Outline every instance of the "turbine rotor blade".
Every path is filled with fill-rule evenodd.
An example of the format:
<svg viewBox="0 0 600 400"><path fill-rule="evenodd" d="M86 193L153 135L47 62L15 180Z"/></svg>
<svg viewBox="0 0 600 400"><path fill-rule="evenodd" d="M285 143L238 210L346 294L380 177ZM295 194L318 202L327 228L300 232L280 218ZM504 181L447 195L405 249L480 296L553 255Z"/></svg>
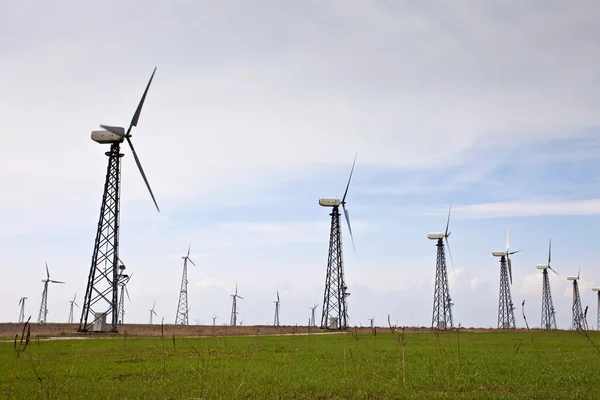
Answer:
<svg viewBox="0 0 600 400"><path fill-rule="evenodd" d="M447 223L444 236L447 238L449 235L448 231L449 227L450 216L451 212L451 206L450 204L449 211L447 221Z"/></svg>
<svg viewBox="0 0 600 400"><path fill-rule="evenodd" d="M353 173L357 156L357 152L356 151L355 155L351 171L347 184L342 201L341 200L342 206L345 202L345 199L348 192L349 187Z"/></svg>
<svg viewBox="0 0 600 400"><path fill-rule="evenodd" d="M243 299L244 299L244 298L238 295L237 296L238 298Z"/></svg>
<svg viewBox="0 0 600 400"><path fill-rule="evenodd" d="M454 264L453 266L453 261L450 249L448 238L447 237L445 238L446 244L447 249L448 247L448 252L451 260L451 264L453 269L453 273L455 273Z"/></svg>
<svg viewBox="0 0 600 400"><path fill-rule="evenodd" d="M125 285L125 292L129 301L131 301L130 299L130 295L129 295L127 287Z"/></svg>
<svg viewBox="0 0 600 400"><path fill-rule="evenodd" d="M550 266L551 258L551 238L549 241L549 247L548 262L548 266Z"/></svg>
<svg viewBox="0 0 600 400"><path fill-rule="evenodd" d="M520 252L523 250L516 250L518 251L507 252L507 256L510 255L512 255Z"/></svg>
<svg viewBox="0 0 600 400"><path fill-rule="evenodd" d="M106 125L101 124L100 127L114 134L123 138L127 137L126 136L125 131L123 127L121 127Z"/></svg>
<svg viewBox="0 0 600 400"><path fill-rule="evenodd" d="M556 275L559 275L552 267L548 266L548 269L552 270Z"/></svg>
<svg viewBox="0 0 600 400"><path fill-rule="evenodd" d="M188 259L189 257L191 246L191 242L190 241L188 248L187 255Z"/></svg>
<svg viewBox="0 0 600 400"><path fill-rule="evenodd" d="M196 264L190 259L192 258L188 258L188 260L192 265L196 266Z"/></svg>
<svg viewBox="0 0 600 400"><path fill-rule="evenodd" d="M65 284L65 282L52 280L49 280L49 282L54 283Z"/></svg>
<svg viewBox="0 0 600 400"><path fill-rule="evenodd" d="M127 136L130 133L132 126L137 126L138 121L141 113L142 108L144 104L145 100L147 94L155 73L156 71L156 67L155 67L141 99L135 112L127 132Z"/></svg>
<svg viewBox="0 0 600 400"><path fill-rule="evenodd" d="M277 298L278 300L277 301L281 300L280 299L278 291L277 292Z"/></svg>
<svg viewBox="0 0 600 400"><path fill-rule="evenodd" d="M342 207L344 212L344 214L348 227L352 242L353 246L354 252L356 252L355 245L353 237L353 235L349 218L349 215L344 203L342 203Z"/></svg>
<svg viewBox="0 0 600 400"><path fill-rule="evenodd" d="M47 279L49 279L49 271L48 266L46 261L45 264L47 275Z"/></svg>
<svg viewBox="0 0 600 400"><path fill-rule="evenodd" d="M511 286L513 281L512 278L512 266L511 259L507 257L508 269L510 280Z"/></svg>
<svg viewBox="0 0 600 400"><path fill-rule="evenodd" d="M135 161L147 187L155 205L158 211L160 212L160 210L158 206L150 186L143 169L135 150L129 137L127 137L127 141L131 149L134 156Z"/></svg>

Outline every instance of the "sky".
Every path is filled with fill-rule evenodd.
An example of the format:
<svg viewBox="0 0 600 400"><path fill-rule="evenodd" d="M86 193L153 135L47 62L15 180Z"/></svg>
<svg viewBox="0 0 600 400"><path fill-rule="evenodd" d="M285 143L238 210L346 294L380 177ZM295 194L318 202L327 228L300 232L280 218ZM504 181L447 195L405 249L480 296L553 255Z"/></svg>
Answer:
<svg viewBox="0 0 600 400"><path fill-rule="evenodd" d="M175 322L184 255L190 243L195 267L189 266L189 320L195 323L230 323L231 295L238 284L238 319L243 325L272 324L277 290L281 297L280 321L283 325L306 324L314 303L322 307L329 237L330 211L317 205L320 197L342 196L355 152L358 158L347 200L356 246L353 252L347 228L342 228L350 326L387 325L387 316L396 325L431 326L436 249L426 233L444 230L448 208L452 203L449 276L455 326L497 327L499 264L490 252L504 249L507 228L514 248L512 293L517 327L523 327L522 300L530 327L540 325L542 277L534 265L547 262L548 242L552 238L552 265L559 275L550 275L558 328L570 328L572 289L565 276L580 274L582 305L589 306L588 323L596 329L596 297L591 287L600 286L598 228L600 221L600 24L600 9L595 1L461 1L224 1L106 1L89 4L77 1L4 1L0 20L0 136L4 150L0 160L0 270L0 322L16 322L20 297L27 297L25 315L37 320L47 262L53 279L67 282L49 286L48 322L66 322L73 295L81 306L89 272L106 170L108 146L93 142L89 134L101 124L127 126L155 65L157 71L132 139L161 210L156 210L128 148L123 145L120 256L131 274L125 322L148 323L149 310L156 300L156 321Z"/></svg>

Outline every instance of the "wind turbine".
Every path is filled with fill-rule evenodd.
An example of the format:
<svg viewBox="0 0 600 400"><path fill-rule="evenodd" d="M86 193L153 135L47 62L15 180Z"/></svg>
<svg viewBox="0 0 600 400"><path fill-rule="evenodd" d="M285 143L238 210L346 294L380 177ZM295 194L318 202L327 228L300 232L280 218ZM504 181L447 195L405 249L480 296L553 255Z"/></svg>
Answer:
<svg viewBox="0 0 600 400"><path fill-rule="evenodd" d="M557 272L551 267L551 240L550 238L549 247L548 260L547 264L539 264L535 267L542 270L543 277L542 296L542 303L541 326L542 329L557 329L555 314L555 310L553 306L548 270L552 270L557 276Z"/></svg>
<svg viewBox="0 0 600 400"><path fill-rule="evenodd" d="M110 144L110 150L105 153L108 157L108 163L100 214L90 270L82 310L82 314L78 331L85 332L91 331L97 321L102 321L102 329L107 329L111 332L117 332L118 316L118 295L119 231L121 180L121 159L124 155L120 153L120 144L127 141L139 170L156 207L160 211L131 140L131 133L132 127L137 126L144 102L156 70L156 67L152 74L127 130L122 127L102 125L103 130L91 132L91 139L100 144ZM111 323L104 323L108 315Z"/></svg>
<svg viewBox="0 0 600 400"><path fill-rule="evenodd" d="M316 326L315 319L315 309L318 307L319 303L317 303L312 307L310 307L311 311L311 318L310 323L311 321L311 326Z"/></svg>
<svg viewBox="0 0 600 400"><path fill-rule="evenodd" d="M513 305L510 287L512 284L512 265L510 256L521 251L522 250L510 251L510 245L509 232L507 229L506 244L506 251L495 251L491 254L496 257L500 257L500 288L499 295L498 318L498 329L515 329L514 305Z"/></svg>
<svg viewBox="0 0 600 400"><path fill-rule="evenodd" d="M217 325L216 324L216 320L218 317L215 313L212 318L213 322L213 326Z"/></svg>
<svg viewBox="0 0 600 400"><path fill-rule="evenodd" d="M53 283L64 284L65 282L60 281L50 280L49 270L48 270L47 261L46 264L47 279L43 280L44 286L39 314L37 323L46 323L47 314L48 312L47 305L48 289L49 283Z"/></svg>
<svg viewBox="0 0 600 400"><path fill-rule="evenodd" d="M319 199L319 205L325 207L331 207L333 211L329 214L331 217L331 223L329 249L322 316L321 321L321 328L326 329L338 329L342 330L347 329L347 322L348 318L347 307L347 298L349 295L345 281L344 274L343 260L342 239L339 208L341 204L344 214L354 249L355 251L354 241L348 212L346 208L346 198L354 169L356 160L356 153L344 194L341 200L337 198L323 198Z"/></svg>
<svg viewBox="0 0 600 400"><path fill-rule="evenodd" d="M232 304L231 321L230 325L232 326L236 326L237 324L237 313L238 315L237 308L237 298L244 299L236 293L238 292L237 287L237 282L236 285L235 294L230 295L233 297Z"/></svg>
<svg viewBox="0 0 600 400"><path fill-rule="evenodd" d="M586 320L585 320L582 308L578 284L580 277L580 269L577 276L570 276L566 279L573 282L573 294L572 317L572 329L577 330L586 330L588 329Z"/></svg>
<svg viewBox="0 0 600 400"><path fill-rule="evenodd" d="M374 317L369 319L370 323L370 327L373 328L374 326Z"/></svg>
<svg viewBox="0 0 600 400"><path fill-rule="evenodd" d="M77 294L76 292L72 301L69 301L70 305L70 310L68 319L68 323L73 323L73 313L74 305L78 307L79 309L79 305L78 305L75 300L76 298L76 294Z"/></svg>
<svg viewBox="0 0 600 400"><path fill-rule="evenodd" d="M18 322L21 323L25 321L24 318L25 313L24 310L25 305L25 301L27 298L28 297L23 297L19 300L20 310Z"/></svg>
<svg viewBox="0 0 600 400"><path fill-rule="evenodd" d="M125 268L126 269L125 265L121 263L119 267L118 284L120 288L120 291L118 307L118 324L124 324L125 305L125 294L130 302L130 296L128 292L127 286L126 286L134 274L129 275L124 273Z"/></svg>
<svg viewBox="0 0 600 400"><path fill-rule="evenodd" d="M191 247L191 241L188 247L187 255L181 257L184 261L183 268L181 285L180 294L179 298L175 323L176 324L188 325L188 314L189 310L188 306L187 291L188 282L187 275L187 262L189 261L192 265L196 266L189 256Z"/></svg>
<svg viewBox="0 0 600 400"><path fill-rule="evenodd" d="M275 305L274 325L274 326L278 326L280 325L279 320L279 308L280 300L278 290L277 293L277 299L278 300L274 301Z"/></svg>
<svg viewBox="0 0 600 400"><path fill-rule="evenodd" d="M150 313L149 318L149 324L152 325L153 323L153 315L156 315L157 317L157 313L155 311L156 300L153 305L152 309L149 310Z"/></svg>
<svg viewBox="0 0 600 400"><path fill-rule="evenodd" d="M452 309L452 304L449 289L445 254L444 247L444 240L445 240L452 263L452 258L448 241L451 232L448 231L451 211L451 205L450 207L445 232L438 232L428 233L427 237L431 240L437 240L437 249L436 270L434 294L432 322L432 328L439 329L453 328Z"/></svg>

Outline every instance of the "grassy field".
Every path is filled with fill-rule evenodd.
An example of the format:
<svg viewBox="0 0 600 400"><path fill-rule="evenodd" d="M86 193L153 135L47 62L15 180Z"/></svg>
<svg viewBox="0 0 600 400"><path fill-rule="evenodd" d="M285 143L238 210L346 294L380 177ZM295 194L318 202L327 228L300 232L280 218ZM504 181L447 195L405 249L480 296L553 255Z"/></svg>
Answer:
<svg viewBox="0 0 600 400"><path fill-rule="evenodd" d="M589 339L600 344L600 333L590 332L590 339L575 332L481 332L405 333L404 339L400 330L393 334L345 334L192 338L127 338L45 341L32 338L29 345L17 358L14 342L0 343L0 393L3 398L168 399L291 399L389 399L408 398L423 399L540 398L600 398L600 354Z"/></svg>

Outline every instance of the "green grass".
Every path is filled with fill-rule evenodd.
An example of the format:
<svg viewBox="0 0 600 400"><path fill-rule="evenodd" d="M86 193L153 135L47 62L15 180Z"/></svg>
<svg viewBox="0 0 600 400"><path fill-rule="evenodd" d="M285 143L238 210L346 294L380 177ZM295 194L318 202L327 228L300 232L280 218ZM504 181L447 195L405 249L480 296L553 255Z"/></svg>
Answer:
<svg viewBox="0 0 600 400"><path fill-rule="evenodd" d="M538 332L517 331L484 333L454 332L405 334L404 360L400 334L356 335L351 333L330 335L187 338L130 338L52 341L36 341L33 337L30 345L21 355L18 363L13 343L0 343L0 396L7 398L12 383L10 398L161 399L170 398L193 399L308 399L388 399L409 398L422 399L539 398L600 398L598 387L600 354L586 337L574 332ZM593 331L589 337L600 344L600 335Z"/></svg>

